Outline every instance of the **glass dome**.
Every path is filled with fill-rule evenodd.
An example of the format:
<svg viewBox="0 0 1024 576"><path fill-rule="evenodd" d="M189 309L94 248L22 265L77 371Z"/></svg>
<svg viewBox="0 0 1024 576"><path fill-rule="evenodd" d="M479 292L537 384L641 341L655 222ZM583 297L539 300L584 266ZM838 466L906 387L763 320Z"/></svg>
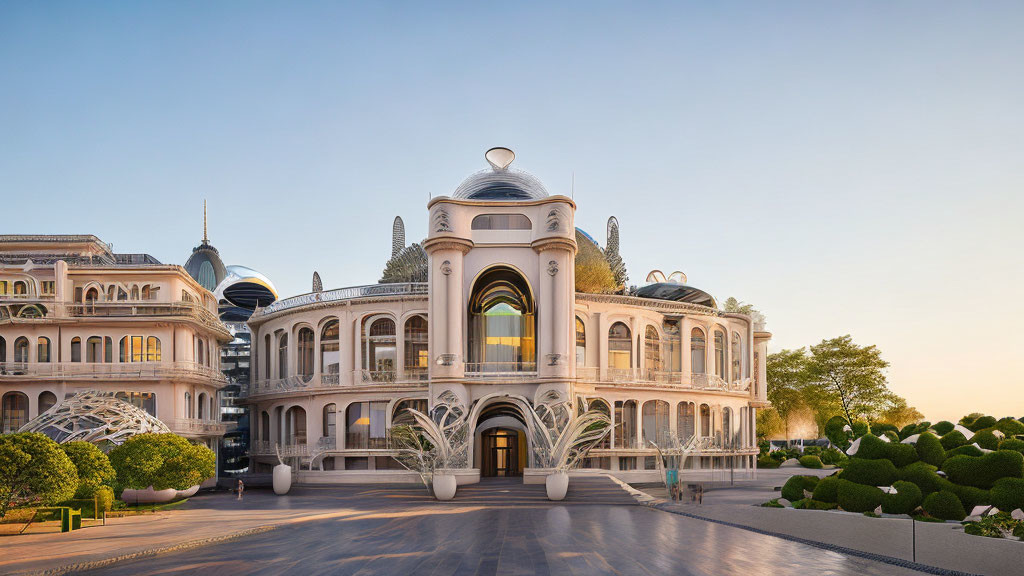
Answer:
<svg viewBox="0 0 1024 576"><path fill-rule="evenodd" d="M520 170L502 169L488 169L473 174L464 180L455 191L452 197L459 199L497 201L517 201L541 199L548 196L546 189L538 179L530 174Z"/></svg>

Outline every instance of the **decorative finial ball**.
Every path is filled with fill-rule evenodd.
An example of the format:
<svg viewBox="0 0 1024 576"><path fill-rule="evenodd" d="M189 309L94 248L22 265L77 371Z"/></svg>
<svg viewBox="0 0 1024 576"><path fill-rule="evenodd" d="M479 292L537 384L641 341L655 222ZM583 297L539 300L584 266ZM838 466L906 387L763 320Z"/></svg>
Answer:
<svg viewBox="0 0 1024 576"><path fill-rule="evenodd" d="M506 170L515 158L515 155L513 151L507 148L501 147L490 148L485 154L485 157L494 170Z"/></svg>

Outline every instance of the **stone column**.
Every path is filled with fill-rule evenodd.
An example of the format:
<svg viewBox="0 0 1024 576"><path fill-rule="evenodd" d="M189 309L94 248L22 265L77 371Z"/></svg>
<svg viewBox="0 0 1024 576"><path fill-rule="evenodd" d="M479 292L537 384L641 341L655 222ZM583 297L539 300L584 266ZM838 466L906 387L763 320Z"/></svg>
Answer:
<svg viewBox="0 0 1024 576"><path fill-rule="evenodd" d="M463 331L466 321L464 290L464 256L472 247L472 242L466 239L444 236L428 239L423 245L428 254L430 270L428 331L430 335L431 353L435 356L430 359L430 378L460 378L464 376L465 366Z"/></svg>

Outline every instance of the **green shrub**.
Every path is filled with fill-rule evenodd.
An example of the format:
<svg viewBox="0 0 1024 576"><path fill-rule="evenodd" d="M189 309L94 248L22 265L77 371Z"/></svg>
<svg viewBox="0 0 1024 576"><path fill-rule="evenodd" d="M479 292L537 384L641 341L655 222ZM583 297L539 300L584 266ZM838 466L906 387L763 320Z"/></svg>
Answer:
<svg viewBox="0 0 1024 576"><path fill-rule="evenodd" d="M859 484L853 482L845 481L839 484L837 494L837 501L839 506L844 510L852 512L866 512L873 511L881 504L883 493L878 487Z"/></svg>
<svg viewBox="0 0 1024 576"><path fill-rule="evenodd" d="M997 450L1000 439L990 430L986 429L978 432L970 439L971 444L976 443L982 448L989 450Z"/></svg>
<svg viewBox="0 0 1024 576"><path fill-rule="evenodd" d="M114 494L112 488L108 486L100 486L94 491L93 495L97 503L97 507L100 512L105 511L109 512L111 510L114 499Z"/></svg>
<svg viewBox="0 0 1024 576"><path fill-rule="evenodd" d="M954 456L963 455L975 457L979 457L985 454L981 449L972 444L968 444L946 452L946 459L950 458Z"/></svg>
<svg viewBox="0 0 1024 576"><path fill-rule="evenodd" d="M992 505L1002 511L1010 512L1017 509L1024 509L1024 479L1007 477L998 480L994 483L990 493L990 501Z"/></svg>
<svg viewBox="0 0 1024 576"><path fill-rule="evenodd" d="M960 501L954 493L944 490L928 495L924 500L922 506L926 513L935 518L946 520L954 520L961 521L966 517L966 513Z"/></svg>
<svg viewBox="0 0 1024 576"><path fill-rule="evenodd" d="M860 445L853 459L884 459L891 460L896 467L903 467L917 460L918 456L914 446L897 442L887 442L871 434L866 434L860 438Z"/></svg>
<svg viewBox="0 0 1024 576"><path fill-rule="evenodd" d="M823 464L828 465L843 466L845 462L848 458L842 451L835 448L829 448L821 452L820 458Z"/></svg>
<svg viewBox="0 0 1024 576"><path fill-rule="evenodd" d="M880 436L886 432L890 431L898 434L898 428L892 424L884 423L875 423L870 426L870 433L876 436Z"/></svg>
<svg viewBox="0 0 1024 576"><path fill-rule="evenodd" d="M998 450L1011 450L1015 451L1020 452L1024 455L1024 440L1019 439L1015 438L1008 438L1001 441L998 446Z"/></svg>
<svg viewBox="0 0 1024 576"><path fill-rule="evenodd" d="M821 454L822 450L821 446L812 445L804 447L803 451L803 455L808 456L816 456Z"/></svg>
<svg viewBox="0 0 1024 576"><path fill-rule="evenodd" d="M937 435L942 436L954 430L955 425L951 422L947 421L940 421L933 425L932 428L936 433Z"/></svg>
<svg viewBox="0 0 1024 576"><path fill-rule="evenodd" d="M990 428L996 425L997 419L991 416L983 416L976 419L971 423L965 426L970 430L974 432L977 432L983 429Z"/></svg>
<svg viewBox="0 0 1024 576"><path fill-rule="evenodd" d="M798 509L821 510L829 510L837 508L837 504L833 502L821 502L808 498L803 499L793 503L793 508Z"/></svg>
<svg viewBox="0 0 1024 576"><path fill-rule="evenodd" d="M757 467L763 469L774 469L780 467L780 461L770 457L760 457L757 461Z"/></svg>
<svg viewBox="0 0 1024 576"><path fill-rule="evenodd" d="M827 438L835 445L844 450L850 445L851 433L844 430L848 423L842 416L834 416L826 422L824 431Z"/></svg>
<svg viewBox="0 0 1024 576"><path fill-rule="evenodd" d="M61 445L61 447L75 466L79 480L75 495L77 499L91 498L96 489L113 481L115 477L115 473L107 455L102 452L98 447L90 442L74 441Z"/></svg>
<svg viewBox="0 0 1024 576"><path fill-rule="evenodd" d="M967 439L961 432L954 430L940 437L940 441L944 449L948 451L968 443Z"/></svg>
<svg viewBox="0 0 1024 576"><path fill-rule="evenodd" d="M946 453L938 437L926 431L920 435L915 446L919 459L934 466L940 466L946 457Z"/></svg>
<svg viewBox="0 0 1024 576"><path fill-rule="evenodd" d="M948 459L942 464L942 469L947 475L949 480L954 483L988 489L993 485L996 480L1006 477L1021 477L1024 472L1024 455L1018 452L1006 450L1000 450L977 457L959 455Z"/></svg>
<svg viewBox="0 0 1024 576"><path fill-rule="evenodd" d="M73 463L55 441L40 433L11 433L0 435L0 518L4 518L12 501L23 499L32 499L47 504L54 504L72 498L78 486L77 472Z"/></svg>
<svg viewBox="0 0 1024 576"><path fill-rule="evenodd" d="M896 468L891 461L884 459L877 459L871 460L851 457L840 476L843 479L860 484L872 486L889 486L896 478Z"/></svg>
<svg viewBox="0 0 1024 576"><path fill-rule="evenodd" d="M909 424L900 429L898 435L900 440L903 440L915 434L920 434L929 430L931 426L930 422L925 421L913 424Z"/></svg>
<svg viewBox="0 0 1024 576"><path fill-rule="evenodd" d="M819 469L823 468L823 464L821 460L818 456L814 455L806 455L799 458L800 463L803 467L811 469Z"/></svg>
<svg viewBox="0 0 1024 576"><path fill-rule="evenodd" d="M919 487L911 482L905 481L896 481L892 486L898 491L894 494L884 494L881 502L883 512L890 514L909 514L917 508L921 503L923 499L923 494Z"/></svg>
<svg viewBox="0 0 1024 576"><path fill-rule="evenodd" d="M783 485L781 493L782 497L792 502L805 498L804 489L812 493L819 479L815 476L801 476L793 476Z"/></svg>
<svg viewBox="0 0 1024 576"><path fill-rule="evenodd" d="M899 479L916 484L922 491L925 494L941 490L941 477L936 474L937 468L924 462L919 461L900 469L897 474Z"/></svg>
<svg viewBox="0 0 1024 576"><path fill-rule="evenodd" d="M837 502L838 496L838 488L842 480L837 476L833 475L820 479L813 491L813 499L817 501L833 503Z"/></svg>
<svg viewBox="0 0 1024 576"><path fill-rule="evenodd" d="M989 504L990 500L990 491L975 487L957 484L943 478L939 482L940 489L954 493L961 502L965 510L971 511L975 506Z"/></svg>
<svg viewBox="0 0 1024 576"><path fill-rule="evenodd" d="M784 508L785 506L778 502L778 499L772 499L760 505L761 507L780 508Z"/></svg>
<svg viewBox="0 0 1024 576"><path fill-rule="evenodd" d="M116 472L116 482L120 488L143 489L151 485L157 490L171 488L183 490L200 483L215 474L215 457L213 452L204 446L193 444L184 438L173 434L141 434L133 436L120 446L114 448L109 455L110 461Z"/></svg>
<svg viewBox="0 0 1024 576"><path fill-rule="evenodd" d="M965 523L964 528L965 533L974 535L997 538L1005 538L1007 533L1011 533L1018 537L1024 530L1024 521L1014 520L1009 513L1001 512L996 514L987 516L976 522L971 522Z"/></svg>
<svg viewBox="0 0 1024 576"><path fill-rule="evenodd" d="M1024 434L1024 424L1010 417L1001 419L995 424L994 428L1004 433L1008 437L1021 434Z"/></svg>
<svg viewBox="0 0 1024 576"><path fill-rule="evenodd" d="M853 423L851 427L853 431L854 438L860 437L870 432L870 427L867 422L862 420L858 420Z"/></svg>

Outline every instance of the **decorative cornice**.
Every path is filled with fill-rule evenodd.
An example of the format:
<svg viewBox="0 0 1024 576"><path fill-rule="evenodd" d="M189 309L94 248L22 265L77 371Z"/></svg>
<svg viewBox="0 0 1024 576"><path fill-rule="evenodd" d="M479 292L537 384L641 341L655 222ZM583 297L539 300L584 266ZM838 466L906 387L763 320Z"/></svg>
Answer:
<svg viewBox="0 0 1024 576"><path fill-rule="evenodd" d="M574 238L554 237L540 238L531 243L531 246L535 252L539 253L545 250L565 250L575 255L578 249L577 245Z"/></svg>
<svg viewBox="0 0 1024 576"><path fill-rule="evenodd" d="M441 196L435 197L428 202L428 209L439 203L467 206L486 207L530 206L534 206L555 203L565 203L570 205L575 209L576 205L571 198L560 195L555 195L540 199L515 201L511 200L489 201L458 199L445 196Z"/></svg>
<svg viewBox="0 0 1024 576"><path fill-rule="evenodd" d="M446 234L433 237L424 241L422 246L429 255L438 250L456 250L464 254L468 253L475 245L471 240Z"/></svg>

